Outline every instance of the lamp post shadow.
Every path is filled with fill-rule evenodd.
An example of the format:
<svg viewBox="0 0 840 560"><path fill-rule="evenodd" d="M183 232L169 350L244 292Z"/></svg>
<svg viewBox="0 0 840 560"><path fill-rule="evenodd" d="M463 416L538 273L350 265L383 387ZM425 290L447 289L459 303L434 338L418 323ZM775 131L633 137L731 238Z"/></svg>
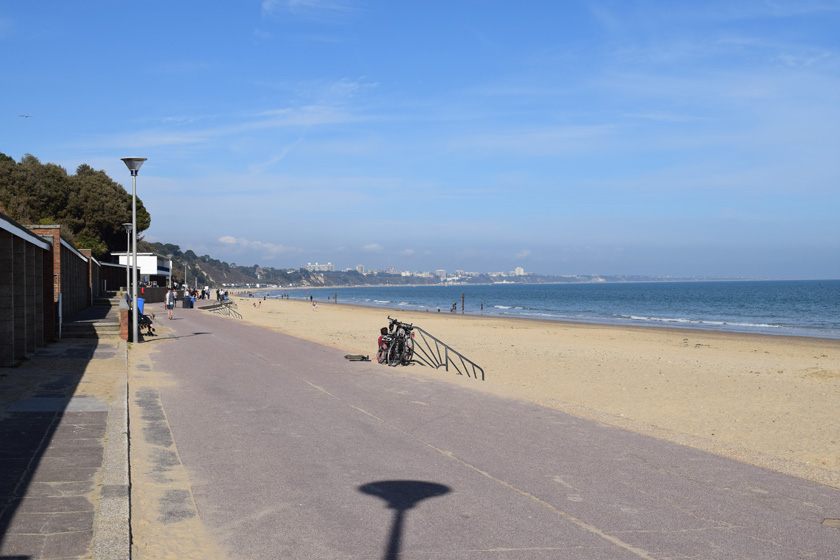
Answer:
<svg viewBox="0 0 840 560"><path fill-rule="evenodd" d="M428 482L412 480L390 480L369 483L359 487L358 490L363 493L379 497L388 502L388 508L395 510L394 517L389 538L383 560L396 559L400 553L405 512L424 499L441 496L450 492L450 488L444 485Z"/></svg>

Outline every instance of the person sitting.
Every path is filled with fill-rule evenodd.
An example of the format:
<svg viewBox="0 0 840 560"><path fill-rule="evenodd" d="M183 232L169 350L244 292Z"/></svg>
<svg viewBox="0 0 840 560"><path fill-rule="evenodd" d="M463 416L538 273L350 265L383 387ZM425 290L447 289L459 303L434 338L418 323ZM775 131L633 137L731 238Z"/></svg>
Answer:
<svg viewBox="0 0 840 560"><path fill-rule="evenodd" d="M147 315L140 313L142 314L138 314L138 326L140 334L143 334L147 336L155 336L155 330L153 324L154 319L156 315L152 314Z"/></svg>
<svg viewBox="0 0 840 560"><path fill-rule="evenodd" d="M388 340L388 328L383 326L380 330L380 335L377 344L378 344L377 361L380 363L384 363L386 360L389 338Z"/></svg>

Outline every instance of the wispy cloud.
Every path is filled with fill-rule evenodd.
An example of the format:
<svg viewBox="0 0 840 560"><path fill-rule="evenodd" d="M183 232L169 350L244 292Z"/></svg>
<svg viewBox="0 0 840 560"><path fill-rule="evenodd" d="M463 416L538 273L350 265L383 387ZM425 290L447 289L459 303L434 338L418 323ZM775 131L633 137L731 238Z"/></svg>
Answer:
<svg viewBox="0 0 840 560"><path fill-rule="evenodd" d="M159 64L152 68L152 71L163 74L174 74L179 75L203 72L212 68L212 65L205 61L177 60L172 60Z"/></svg>
<svg viewBox="0 0 840 560"><path fill-rule="evenodd" d="M834 0L803 0L795 2L778 2L774 1L754 2L732 2L728 0L724 0L711 8L708 4L700 5L685 4L691 7L685 11L687 17L695 21L699 19L711 19L727 21L761 18L786 18L840 12L840 6Z"/></svg>
<svg viewBox="0 0 840 560"><path fill-rule="evenodd" d="M587 6L594 19L604 28L611 33L617 33L623 31L627 24L620 15L609 9L600 2L589 2Z"/></svg>
<svg viewBox="0 0 840 560"><path fill-rule="evenodd" d="M13 27L12 19L4 18L0 17L0 39L6 38L11 35L11 31Z"/></svg>
<svg viewBox="0 0 840 560"><path fill-rule="evenodd" d="M375 244L369 244L364 246L362 250L369 252L380 252L384 250L384 248L379 244L373 243Z"/></svg>
<svg viewBox="0 0 840 560"><path fill-rule="evenodd" d="M243 238L239 238L232 236L222 236L217 240L222 244L228 246L232 246L237 248L256 252L268 256L273 256L300 252L300 250L283 246L283 245L250 240Z"/></svg>
<svg viewBox="0 0 840 560"><path fill-rule="evenodd" d="M675 113L663 111L651 111L651 112L627 114L626 117L630 118L655 121L678 123L690 122L699 120L703 120L702 117L698 117L693 115Z"/></svg>
<svg viewBox="0 0 840 560"><path fill-rule="evenodd" d="M737 23L745 20L776 19L836 13L840 12L840 6L835 0L801 0L796 2L760 1L750 1L715 0L699 3L670 3L666 11L651 3L647 9L644 4L631 4L613 3L608 6L606 2L593 1L587 4L590 13L598 24L608 32L616 34L638 29L669 29L675 26L684 27L686 23L699 24L719 24L724 22Z"/></svg>
<svg viewBox="0 0 840 560"><path fill-rule="evenodd" d="M257 41L266 41L272 38L272 34L271 33L260 28L256 28L252 33L253 38Z"/></svg>
<svg viewBox="0 0 840 560"><path fill-rule="evenodd" d="M257 116L267 118L242 124L240 128L255 130L255 129L291 126L311 126L357 122L365 119L361 116L349 113L340 108L321 105L311 105L294 108L284 108L272 109L261 112Z"/></svg>
<svg viewBox="0 0 840 560"><path fill-rule="evenodd" d="M176 131L167 126L110 135L102 135L91 141L91 145L105 145L109 147L138 148L199 144L207 143L214 140L227 139L260 131L288 128L304 128L325 125L343 124L363 121L367 118L335 107L323 106L306 106L302 107L265 110L250 116L230 115L219 115L214 119L229 123L214 127L200 128L186 131L182 125L189 122L192 117L181 117L173 116L165 118L166 124L178 123L180 128Z"/></svg>
<svg viewBox="0 0 840 560"><path fill-rule="evenodd" d="M256 81L255 85L286 93L305 101L301 103L313 106L332 105L341 105L372 91L379 87L379 83L368 81L365 75L354 79L345 77L339 79L325 80L271 81Z"/></svg>
<svg viewBox="0 0 840 560"><path fill-rule="evenodd" d="M523 155L565 155L590 150L609 138L616 132L616 125L582 125L580 126L560 126L551 128L497 131L486 134L474 134L454 140L450 143L451 149L489 153L499 153Z"/></svg>
<svg viewBox="0 0 840 560"><path fill-rule="evenodd" d="M263 17L276 18L287 16L323 23L335 24L348 22L356 19L361 10L361 3L347 0L264 0L261 5Z"/></svg>
<svg viewBox="0 0 840 560"><path fill-rule="evenodd" d="M372 82L366 82L366 77L363 76L354 80L344 78L332 84L331 91L336 95L346 98L355 96L362 92L374 89L380 84Z"/></svg>

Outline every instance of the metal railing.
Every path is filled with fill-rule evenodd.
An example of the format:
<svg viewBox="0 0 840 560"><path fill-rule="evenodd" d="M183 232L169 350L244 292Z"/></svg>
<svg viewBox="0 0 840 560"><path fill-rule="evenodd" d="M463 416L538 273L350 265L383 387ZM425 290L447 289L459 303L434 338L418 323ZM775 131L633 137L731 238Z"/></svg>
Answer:
<svg viewBox="0 0 840 560"><path fill-rule="evenodd" d="M238 319L242 319L242 315L236 310L237 304L231 300L227 300L210 306L202 308L202 309L226 316L231 316Z"/></svg>
<svg viewBox="0 0 840 560"><path fill-rule="evenodd" d="M413 332L420 336L415 336L415 346L412 361L421 365L437 369L444 367L448 372L451 366L458 374L477 379L480 372L480 379L484 380L485 374L482 368L429 333L418 327L414 327Z"/></svg>

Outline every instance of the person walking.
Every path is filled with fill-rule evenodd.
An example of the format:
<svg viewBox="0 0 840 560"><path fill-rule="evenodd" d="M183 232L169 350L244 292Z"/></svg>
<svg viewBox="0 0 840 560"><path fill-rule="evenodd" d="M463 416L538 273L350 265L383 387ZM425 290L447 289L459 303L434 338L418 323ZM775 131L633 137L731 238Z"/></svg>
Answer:
<svg viewBox="0 0 840 560"><path fill-rule="evenodd" d="M176 296L174 289L170 288L165 297L165 305L167 312L169 321L173 319Z"/></svg>

